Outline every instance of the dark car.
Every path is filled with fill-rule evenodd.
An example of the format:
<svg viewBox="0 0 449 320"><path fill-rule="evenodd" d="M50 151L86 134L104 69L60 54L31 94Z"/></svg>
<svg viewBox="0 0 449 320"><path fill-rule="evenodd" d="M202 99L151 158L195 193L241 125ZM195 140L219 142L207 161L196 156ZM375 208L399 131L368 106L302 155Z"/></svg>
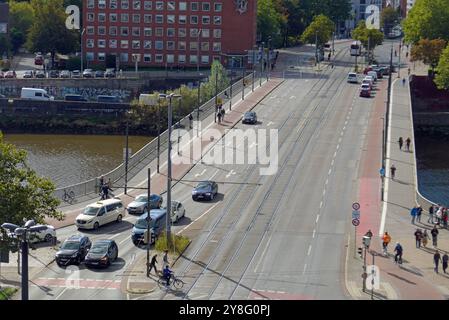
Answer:
<svg viewBox="0 0 449 320"><path fill-rule="evenodd" d="M118 256L118 246L114 240L104 239L106 240L99 240L94 243L88 253L85 259L85 265L89 267L98 266L110 266L112 262L116 260Z"/></svg>
<svg viewBox="0 0 449 320"><path fill-rule="evenodd" d="M389 75L390 73L390 67L385 65L381 65L380 68L382 71L382 75Z"/></svg>
<svg viewBox="0 0 449 320"><path fill-rule="evenodd" d="M245 124L256 124L257 122L257 116L255 112L251 111L252 112L245 112L244 116L243 114L242 123Z"/></svg>
<svg viewBox="0 0 449 320"><path fill-rule="evenodd" d="M73 263L79 265L85 258L87 253L91 247L91 243L90 239L86 236L82 235L74 235L65 240L60 249L56 254L55 260L58 266L65 266Z"/></svg>
<svg viewBox="0 0 449 320"><path fill-rule="evenodd" d="M218 191L218 186L216 182L212 181L204 181L202 182L201 182L196 186L192 192L192 198L195 202L196 201L200 199L206 199L213 200L216 195L217 195Z"/></svg>
<svg viewBox="0 0 449 320"><path fill-rule="evenodd" d="M50 71L49 72L49 77L52 78L59 78L59 71L57 70L52 70Z"/></svg>
<svg viewBox="0 0 449 320"><path fill-rule="evenodd" d="M95 78L104 78L105 74L104 71L98 70L100 71L96 71L94 75L95 75Z"/></svg>
<svg viewBox="0 0 449 320"><path fill-rule="evenodd" d="M77 94L67 94L66 96L65 94L64 100L67 101L87 101L87 99L81 95Z"/></svg>

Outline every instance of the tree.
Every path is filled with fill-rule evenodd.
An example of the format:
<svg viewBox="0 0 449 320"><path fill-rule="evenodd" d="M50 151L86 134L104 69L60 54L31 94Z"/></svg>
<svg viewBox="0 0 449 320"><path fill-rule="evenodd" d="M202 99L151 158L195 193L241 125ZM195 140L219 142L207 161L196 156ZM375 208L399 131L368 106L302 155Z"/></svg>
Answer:
<svg viewBox="0 0 449 320"><path fill-rule="evenodd" d="M326 42L330 40L335 27L334 23L325 15L319 15L313 18L312 23L308 26L304 32L301 37L301 41L305 43L314 44L316 43L319 48L322 48Z"/></svg>
<svg viewBox="0 0 449 320"><path fill-rule="evenodd" d="M211 73L208 82L202 86L202 93L206 99L210 99L211 97L215 96L216 88L216 80L217 78L218 92L229 86L230 82L227 76L226 70L223 66L219 61L215 60L211 66ZM218 79L217 77L218 74Z"/></svg>
<svg viewBox="0 0 449 320"><path fill-rule="evenodd" d="M10 41L8 37L6 35L0 34L0 58L3 54L7 54L8 55L10 51Z"/></svg>
<svg viewBox="0 0 449 320"><path fill-rule="evenodd" d="M10 40L11 48L14 53L17 53L19 49L25 42L26 38L23 32L15 28L11 28L10 33Z"/></svg>
<svg viewBox="0 0 449 320"><path fill-rule="evenodd" d="M405 35L405 41L411 43L417 43L419 40L424 38L429 39L443 39L447 41L449 40L449 0L417 0L408 14L407 18L403 21L403 28Z"/></svg>
<svg viewBox="0 0 449 320"><path fill-rule="evenodd" d="M281 17L279 13L275 9L273 0L259 0L257 10L257 28L258 32L261 36L261 41L267 42L269 37L276 40L277 35L280 34L280 21Z"/></svg>
<svg viewBox="0 0 449 320"><path fill-rule="evenodd" d="M449 90L449 44L443 51L436 69L437 71L434 81L438 88L441 89Z"/></svg>
<svg viewBox="0 0 449 320"><path fill-rule="evenodd" d="M435 39L431 40L427 39L420 39L416 44L412 46L411 51L411 61L421 61L426 64L431 66L433 70L438 64L441 55L443 51L446 46L446 41L441 39Z"/></svg>
<svg viewBox="0 0 449 320"><path fill-rule="evenodd" d="M19 2L12 0L9 2L10 18L9 17L10 25L10 37L12 50L15 52L24 44L26 40L26 36L33 22L34 17L34 13L33 8L29 2Z"/></svg>
<svg viewBox="0 0 449 320"><path fill-rule="evenodd" d="M375 28L369 29L366 27L366 23L363 20L359 22L358 26L354 29L352 33L352 37L356 40L360 41L365 48L372 53L376 46L382 44L384 37L382 32Z"/></svg>
<svg viewBox="0 0 449 320"><path fill-rule="evenodd" d="M381 26L383 27L385 35L386 34L388 34L392 28L393 27L397 24L400 17L398 11L391 7L387 7L382 10L381 15Z"/></svg>
<svg viewBox="0 0 449 320"><path fill-rule="evenodd" d="M68 30L65 25L66 16L65 13L62 0L32 0L32 4L34 9L35 17L33 24L30 29L27 40L27 46L30 52L39 51L44 53L51 52L52 64L53 66L56 53L66 54L74 51L78 46L78 35L76 31Z"/></svg>
<svg viewBox="0 0 449 320"><path fill-rule="evenodd" d="M23 219L33 219L38 223L43 223L46 216L62 220L63 214L57 210L60 201L53 196L55 188L54 184L49 179L40 177L27 165L26 160L27 155L26 151L17 149L14 145L4 142L2 133L0 131L0 215L2 222L9 222L18 225L23 225Z"/></svg>

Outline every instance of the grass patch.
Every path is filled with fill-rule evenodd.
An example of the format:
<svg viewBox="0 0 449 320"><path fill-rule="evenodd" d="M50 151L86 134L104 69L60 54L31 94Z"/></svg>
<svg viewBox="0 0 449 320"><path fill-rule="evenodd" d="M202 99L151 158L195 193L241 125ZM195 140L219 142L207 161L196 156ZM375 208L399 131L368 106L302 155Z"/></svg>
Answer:
<svg viewBox="0 0 449 320"><path fill-rule="evenodd" d="M171 237L172 239L170 246L167 243L166 231L164 233L160 235L156 241L155 245L155 249L158 251L162 252L168 249L170 253L177 254L181 254L189 244L190 243L190 239L184 236L180 235L175 235L173 232Z"/></svg>
<svg viewBox="0 0 449 320"><path fill-rule="evenodd" d="M16 288L10 287L6 287L4 288L0 288L0 300L8 300L19 290Z"/></svg>

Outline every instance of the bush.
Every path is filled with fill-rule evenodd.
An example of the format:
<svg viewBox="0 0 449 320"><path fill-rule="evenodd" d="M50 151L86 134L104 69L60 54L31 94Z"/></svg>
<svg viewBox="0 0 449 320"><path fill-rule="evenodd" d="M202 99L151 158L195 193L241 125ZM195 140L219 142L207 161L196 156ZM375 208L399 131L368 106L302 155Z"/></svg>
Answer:
<svg viewBox="0 0 449 320"><path fill-rule="evenodd" d="M8 300L13 296L15 292L19 291L18 290L17 288L10 287L0 288L0 300Z"/></svg>
<svg viewBox="0 0 449 320"><path fill-rule="evenodd" d="M177 235L173 233L172 234L172 241L171 246L172 247L168 248L167 241L166 232L163 232L157 239L155 245L155 249L158 251L162 252L166 250L169 250L169 252L177 254L181 254L187 247L190 243L192 241L186 237L181 235Z"/></svg>

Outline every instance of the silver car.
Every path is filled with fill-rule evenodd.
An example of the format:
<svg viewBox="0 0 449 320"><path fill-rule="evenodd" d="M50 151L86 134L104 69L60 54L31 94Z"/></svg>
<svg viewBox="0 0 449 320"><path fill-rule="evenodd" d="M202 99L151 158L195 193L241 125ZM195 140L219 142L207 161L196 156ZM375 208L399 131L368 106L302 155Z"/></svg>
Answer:
<svg viewBox="0 0 449 320"><path fill-rule="evenodd" d="M171 215L171 219L172 223L174 223L178 222L179 219L185 216L185 209L181 202L176 201L172 201Z"/></svg>
<svg viewBox="0 0 449 320"><path fill-rule="evenodd" d="M141 214L147 211L148 201L148 199L147 194L141 194L136 197L135 200L128 205L127 208L129 214ZM153 209L157 209L161 207L163 200L163 198L159 195L155 194L151 194L150 197L150 210Z"/></svg>

